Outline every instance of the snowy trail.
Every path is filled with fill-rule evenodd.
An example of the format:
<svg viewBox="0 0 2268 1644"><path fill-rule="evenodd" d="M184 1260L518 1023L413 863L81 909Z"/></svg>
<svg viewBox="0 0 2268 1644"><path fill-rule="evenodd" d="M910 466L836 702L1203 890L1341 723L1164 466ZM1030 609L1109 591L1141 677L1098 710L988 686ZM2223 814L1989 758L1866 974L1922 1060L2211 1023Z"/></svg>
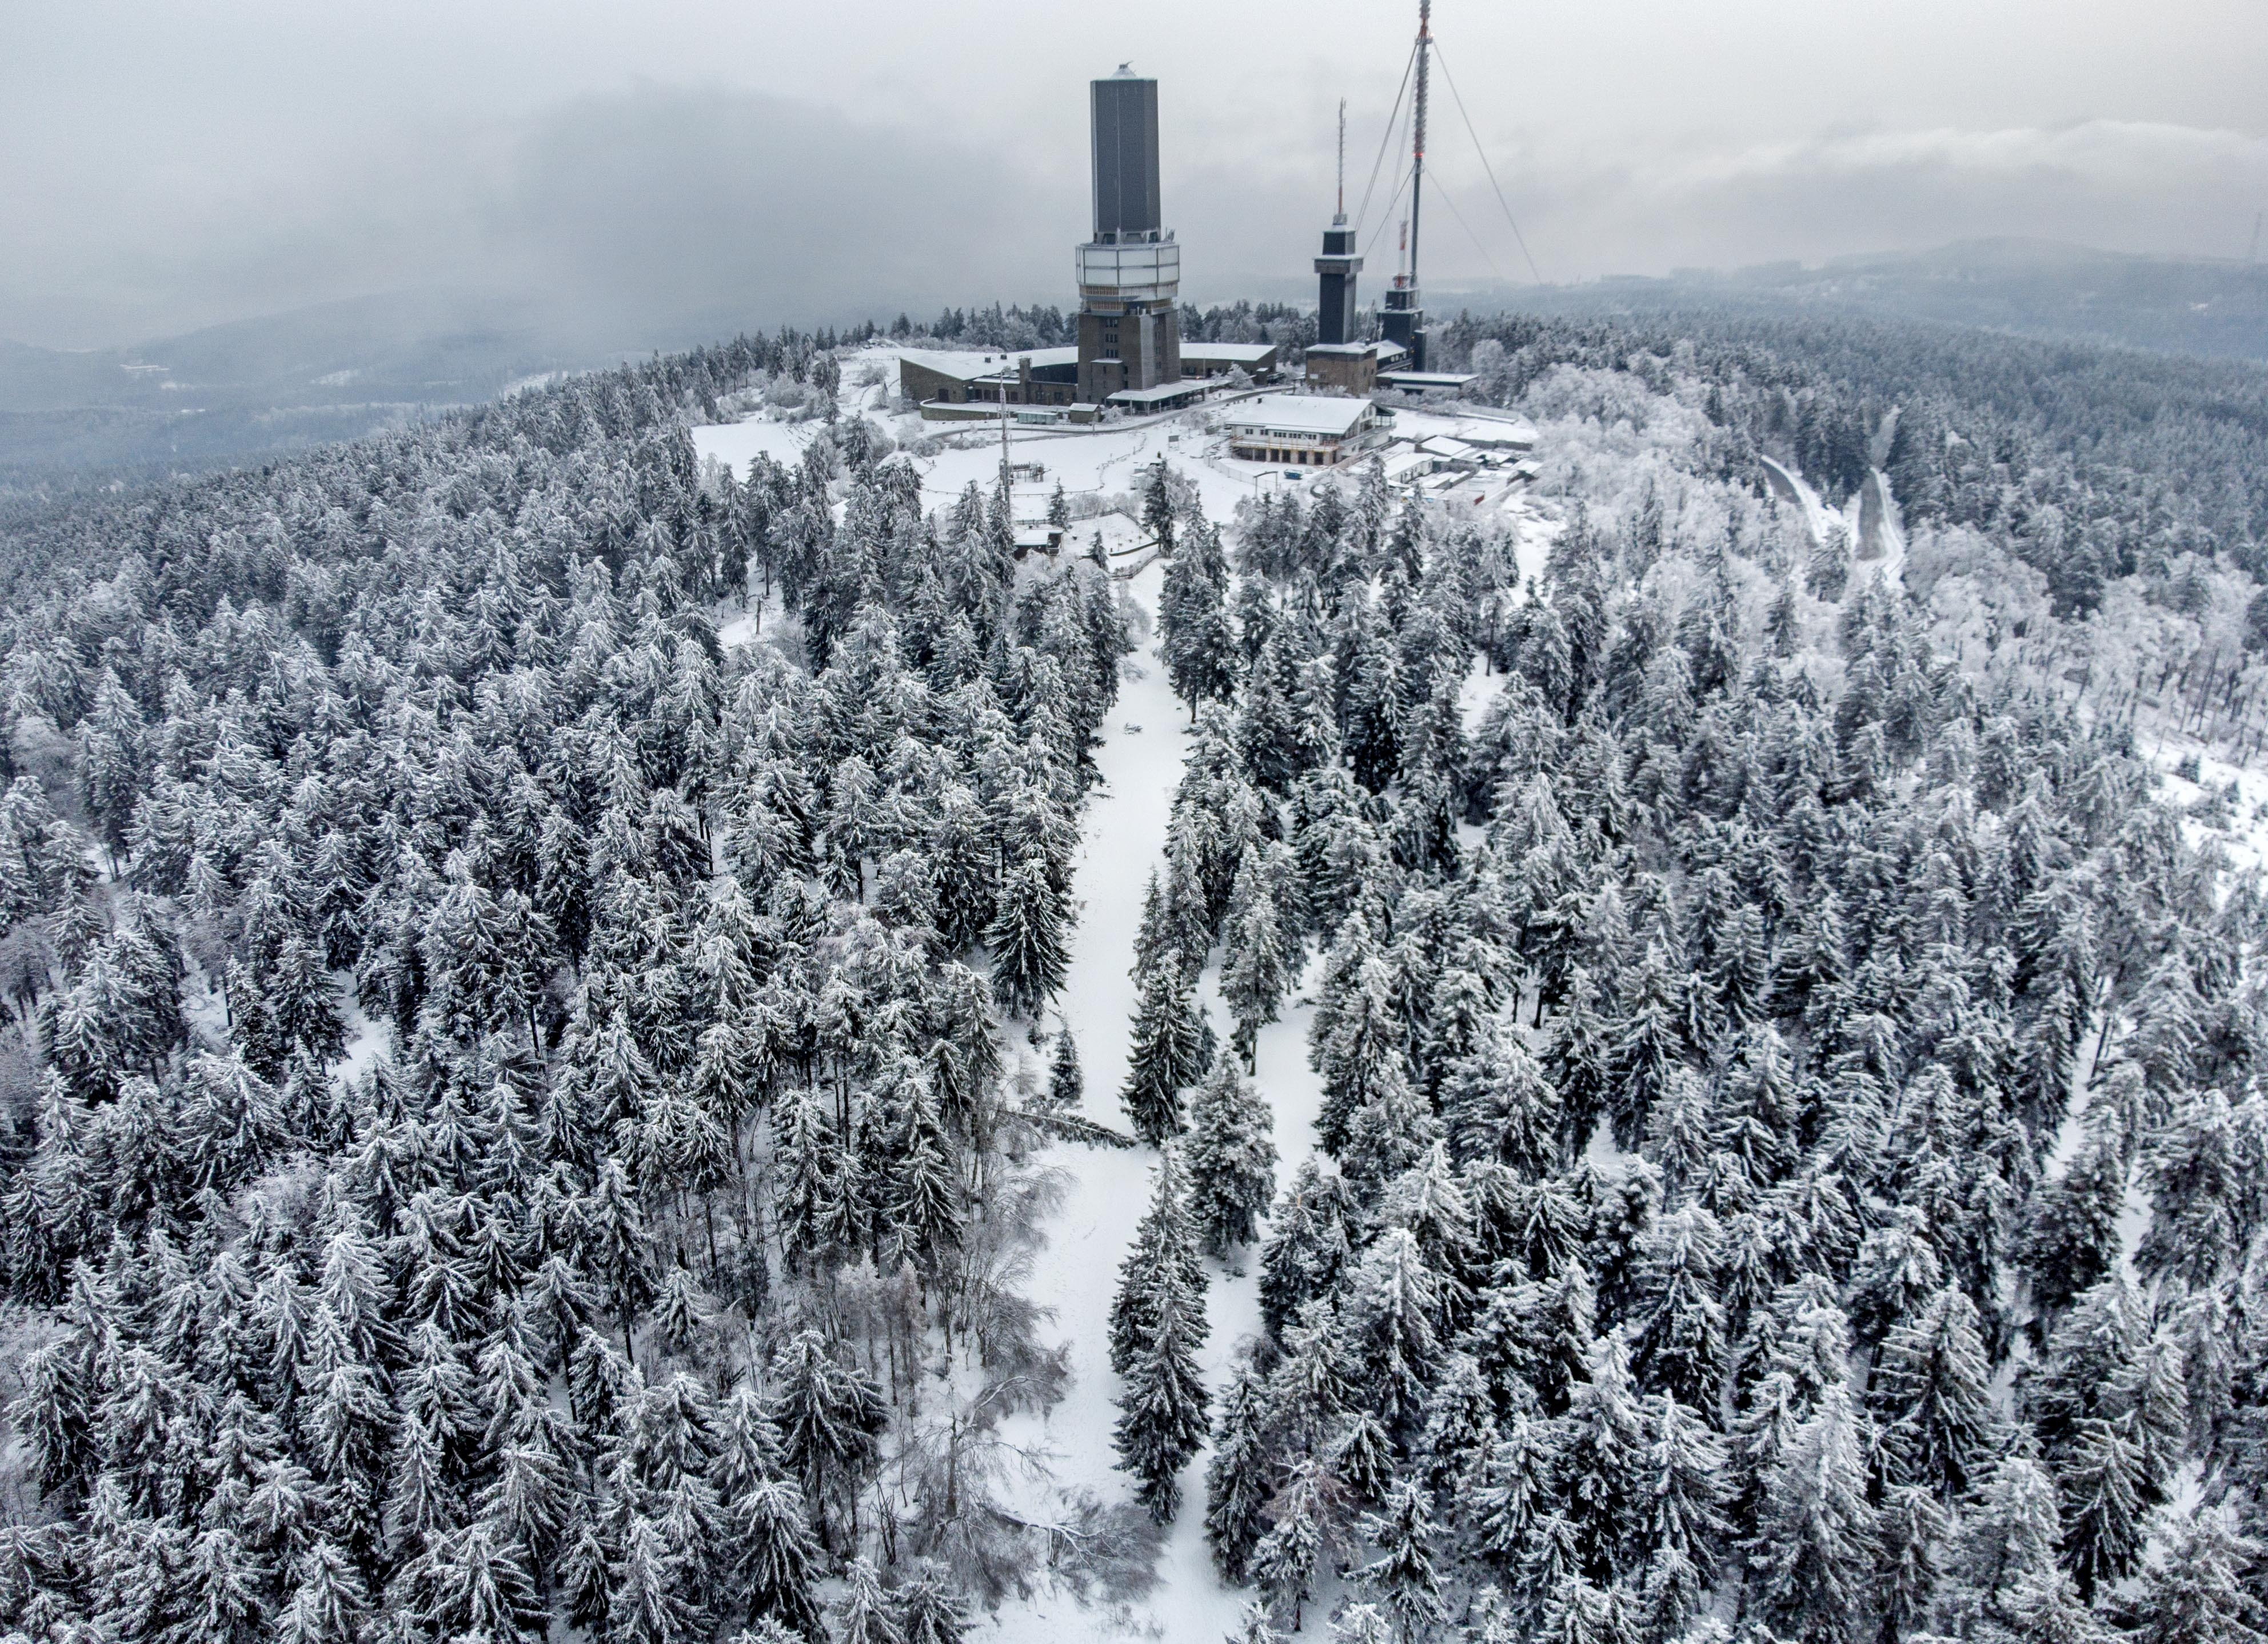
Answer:
<svg viewBox="0 0 2268 1644"><path fill-rule="evenodd" d="M1128 1122L1120 1104L1136 991L1130 970L1148 872L1161 862L1172 798L1188 746L1187 712L1172 695L1153 639L1133 660L1145 677L1126 679L1096 760L1106 782L1090 800L1073 891L1082 902L1067 987L1059 1002L1079 1044L1087 1117L1124 1131ZM1068 1395L1042 1421L1019 1417L1007 1435L1052 1450L1053 1483L1114 1501L1130 1496L1130 1479L1116 1471L1112 1440L1118 1383L1108 1363L1107 1326L1119 1265L1145 1207L1156 1153L1057 1146L1045 1160L1069 1173L1068 1191L1032 1277L1031 1297L1056 1312L1049 1339L1069 1343L1073 1378ZM1063 1644L1137 1637L1209 1641L1231 1633L1250 1595L1219 1583L1203 1538L1204 1453L1183 1474L1183 1508L1169 1532L1158 1587L1130 1611L1089 1610L1052 1591L1003 1604L992 1634L1012 1644ZM1307 1007L1292 1006L1258 1038L1256 1084L1275 1108L1279 1183L1310 1148L1321 1090L1306 1064ZM1257 1329L1256 1262L1248 1251L1240 1277L1214 1264L1207 1300L1211 1330L1202 1362L1217 1395L1239 1340ZM1135 598L1154 613L1164 569L1153 564L1128 584ZM1200 990L1224 1039L1228 1028L1208 972Z"/></svg>

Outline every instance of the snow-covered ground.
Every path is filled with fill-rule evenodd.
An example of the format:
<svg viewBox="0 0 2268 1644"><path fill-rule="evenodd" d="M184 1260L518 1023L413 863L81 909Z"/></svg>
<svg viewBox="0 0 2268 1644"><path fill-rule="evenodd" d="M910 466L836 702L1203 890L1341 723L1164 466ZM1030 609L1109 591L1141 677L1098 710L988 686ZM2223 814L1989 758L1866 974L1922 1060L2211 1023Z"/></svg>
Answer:
<svg viewBox="0 0 2268 1644"><path fill-rule="evenodd" d="M1119 1103L1136 996L1130 969L1148 871L1161 860L1173 792L1186 753L1188 715L1172 695L1153 642L1133 659L1096 759L1105 781L1090 799L1074 888L1081 904L1069 980L1060 1002L1079 1046L1088 1117L1123 1131L1128 1124ZM1044 1420L1020 1417L1008 1435L1051 1450L1054 1487L1091 1489L1106 1501L1126 1498L1130 1482L1116 1470L1112 1438L1118 1383L1108 1363L1108 1321L1120 1264L1147 1203L1156 1153L1059 1146L1046 1161L1068 1171L1070 1186L1033 1278L1032 1299L1055 1310L1049 1339L1069 1344L1074 1380L1068 1395ZM1203 1539L1203 1454L1184 1475L1184 1508L1170 1531L1157 1589L1129 1613L1085 1608L1067 1596L1048 1592L1004 1606L989 1631L1009 1644L1075 1644L1079 1640L1142 1637L1211 1641L1230 1633L1250 1596L1218 1581ZM1258 1038L1256 1084L1274 1107L1280 1180L1310 1149L1321 1090L1305 1059L1309 1007L1295 1006ZM1218 1393L1238 1340L1257 1330L1256 1265L1248 1258L1241 1276L1214 1264L1207 1301L1211 1333L1203 1357L1208 1379ZM1135 598L1153 611L1164 571L1153 565L1129 583ZM1224 1038L1229 1027L1207 974L1202 993Z"/></svg>
<svg viewBox="0 0 2268 1644"><path fill-rule="evenodd" d="M1172 799L1188 749L1189 716L1170 690L1152 632L1130 662L1095 758L1102 778L1087 804L1074 888L1079 905L1069 980L1058 1004L1079 1046L1087 1117L1122 1131L1129 1127L1120 1101L1137 994L1130 968L1148 874L1161 864ZM1090 1491L1106 1502L1128 1499L1131 1482L1116 1470L1113 1440L1119 1384L1108 1362L1108 1325L1119 1266L1148 1203L1155 1150L1117 1151L1064 1144L1050 1148L1042 1163L1064 1171L1068 1186L1033 1273L1029 1295L1053 1314L1047 1339L1067 1346L1073 1378L1067 1396L1046 1415L1013 1417L1003 1436L1047 1460L1047 1477L1023 1482L1019 1504L1036 1520L1058 1517L1061 1492ZM1129 1637L1212 1641L1233 1631L1252 1595L1219 1581L1203 1538L1206 1451L1184 1473L1182 1510L1168 1533L1155 1589L1123 1610L1089 1607L1042 1584L1029 1600L1009 1600L984 1628L1005 1644L1069 1644ZM1132 428L1011 430L1012 461L1042 465L1043 477L1015 486L1018 517L1038 517L1058 482L1071 496L1135 492L1144 467L1162 457L1195 484L1209 517L1226 525L1238 502L1284 480L1278 472L1229 459L1197 411ZM1312 1005L1297 991L1280 1021L1258 1035L1256 1085L1273 1107L1280 1184L1312 1149L1322 1091L1305 1054ZM971 481L989 488L1001 461L998 429L967 429L876 415L902 444L944 432L938 447L914 458L928 506L946 507ZM1237 1271L1212 1263L1204 1371L1218 1395L1240 1342L1259 1329L1256 1251L1248 1251ZM792 462L821 424L758 420L694 430L697 451L742 469L759 451ZM1522 576L1537 574L1560 521L1524 498L1504 509ZM1131 521L1117 516L1073 524L1075 543L1100 528L1115 553L1141 535ZM1165 570L1152 562L1128 581L1128 593L1153 616ZM1457 432L1459 417L1404 410L1403 435ZM1502 684L1476 669L1462 695L1469 720ZM1224 1039L1230 1024L1217 995L1217 965L1197 990ZM720 621L720 636L728 645L754 636L752 620ZM1015 1046L1043 1081L1042 1053Z"/></svg>
<svg viewBox="0 0 2268 1644"><path fill-rule="evenodd" d="M1018 519L1038 519L1059 482L1068 495L1106 496L1138 490L1143 468L1163 456L1197 485L1209 517L1226 523L1237 503L1266 490L1315 482L1322 475L1297 471L1291 481L1281 467L1230 458L1225 437L1205 426L1219 402L1216 400L1170 416L1112 425L1011 428L1008 441L1012 463L1037 465L1045 471L1038 480L1020 480L1013 489ZM921 475L925 506L947 507L972 480L989 491L999 471L1001 446L998 424L924 422L917 415L887 410L879 385L869 385L858 396L864 413L903 448L929 448L911 458ZM760 412L740 422L696 428L692 433L698 455L728 463L742 474L758 452L791 465L825 423L814 420L791 423ZM1412 407L1396 410L1394 436L1398 441L1501 434L1505 421ZM1537 517L1509 476L1491 471L1476 476L1476 512L1498 513L1516 528ZM845 382L880 368L887 350L865 350L844 358ZM1350 481L1359 463L1349 463L1338 474ZM1083 542L1087 528L1082 522L1074 533ZM1455 499L1471 505L1462 487Z"/></svg>

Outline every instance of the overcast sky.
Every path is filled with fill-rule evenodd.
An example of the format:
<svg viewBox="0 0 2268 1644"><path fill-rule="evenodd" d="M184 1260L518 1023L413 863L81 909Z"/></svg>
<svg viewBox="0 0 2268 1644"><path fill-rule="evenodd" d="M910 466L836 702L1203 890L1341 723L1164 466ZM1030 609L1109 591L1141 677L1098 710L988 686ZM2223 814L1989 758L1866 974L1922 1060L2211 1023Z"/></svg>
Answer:
<svg viewBox="0 0 2268 1644"><path fill-rule="evenodd" d="M336 0L0 1L0 337L71 348L128 341L328 298L445 284L569 304L637 343L687 327L838 321L985 299L1070 301L1070 249L1086 227L1085 82L1125 58L1160 81L1166 218L1183 244L1184 295L1213 301L1304 278L1330 202L1334 107L1349 99L1351 194L1360 196L1404 65L1416 4L1192 0L1101 6L1057 0ZM2268 11L2264 0L1440 0L1434 18L1447 66L1542 273L1550 280L1930 246L1984 234L2036 235L2120 249L2242 257L2268 191ZM1429 285L1528 275L1456 105L1437 81L1425 244ZM1369 266L1391 271L1390 225Z"/></svg>

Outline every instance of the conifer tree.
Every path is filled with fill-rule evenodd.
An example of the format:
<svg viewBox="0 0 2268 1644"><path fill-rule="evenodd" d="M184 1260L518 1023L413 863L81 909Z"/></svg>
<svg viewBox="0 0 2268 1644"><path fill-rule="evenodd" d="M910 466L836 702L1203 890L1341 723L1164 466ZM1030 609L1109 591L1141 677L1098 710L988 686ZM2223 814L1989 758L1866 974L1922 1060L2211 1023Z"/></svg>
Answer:
<svg viewBox="0 0 2268 1644"><path fill-rule="evenodd" d="M960 1644L969 1624L961 1596L943 1568L931 1560L916 1560L912 1574L894 1592L897 1622L903 1644Z"/></svg>
<svg viewBox="0 0 2268 1644"><path fill-rule="evenodd" d="M2026 1592L2061 1579L2055 1561L2061 1527L2054 1488L2043 1469L2028 1457L2004 1457L1962 1515L1947 1559L1937 1619L1939 1629L1965 1637L1990 1627L2009 1627Z"/></svg>
<svg viewBox="0 0 2268 1644"><path fill-rule="evenodd" d="M1236 1042L1249 1067L1258 1029L1276 1020L1281 1001L1292 986L1294 958L1285 950L1285 921L1276 904L1267 870L1257 849L1247 848L1238 867L1226 921L1226 957L1221 978L1221 994L1236 1024Z"/></svg>
<svg viewBox="0 0 2268 1644"><path fill-rule="evenodd" d="M1332 1294L1351 1257L1351 1239L1349 1223L1353 1209L1344 1180L1313 1151L1302 1160L1278 1196L1270 1218L1270 1232L1261 1255L1260 1297L1263 1322L1271 1334L1279 1337L1306 1302Z"/></svg>
<svg viewBox="0 0 2268 1644"><path fill-rule="evenodd" d="M1332 1482L1315 1457L1296 1459L1270 1509L1271 1525L1255 1549L1249 1567L1273 1610L1290 1612L1292 1630L1300 1630L1304 1605L1312 1598L1318 1565L1332 1541Z"/></svg>
<svg viewBox="0 0 2268 1644"><path fill-rule="evenodd" d="M1988 1367L1973 1303L1958 1289L1948 1286L1930 1298L1917 1317L1890 1332L1869 1383L1868 1400L1882 1426L1882 1441L1899 1480L1926 1487L1949 1506L1980 1479L1995 1450Z"/></svg>
<svg viewBox="0 0 2268 1644"><path fill-rule="evenodd" d="M1047 1097L1049 1105L1057 1112L1074 1112L1083 1105L1084 1080L1075 1040L1067 1021L1059 1020L1058 1030L1050 1059Z"/></svg>
<svg viewBox="0 0 2268 1644"><path fill-rule="evenodd" d="M1049 1000L1061 989L1068 972L1069 956L1064 939L1068 916L1064 896L1054 886L1045 861L1030 855L1005 872L1000 883L994 918L985 935L992 957L995 989L1005 1014L1035 1019Z"/></svg>
<svg viewBox="0 0 2268 1644"><path fill-rule="evenodd" d="M2267 1636L2268 1611L2244 1580L2244 1571L2257 1567L2257 1544L2236 1532L2223 1508L2200 1507L2163 1526L2162 1545L2142 1573L2138 1591L2125 1606L2129 1637L2139 1644L2257 1644Z"/></svg>
<svg viewBox="0 0 2268 1644"><path fill-rule="evenodd" d="M892 1605L871 1560L862 1555L852 1560L844 1578L843 1593L836 1606L834 1636L838 1644L906 1644Z"/></svg>
<svg viewBox="0 0 2268 1644"><path fill-rule="evenodd" d="M1182 1330L1200 1345L1204 1336L1203 1298L1205 1280L1190 1223L1178 1151L1170 1144L1161 1150L1160 1164L1153 1175L1152 1202L1123 1261L1110 1320L1109 1349L1113 1371L1126 1377L1152 1326L1154 1310L1167 1292L1179 1294L1182 1302Z"/></svg>
<svg viewBox="0 0 2268 1644"><path fill-rule="evenodd" d="M1129 1068L1122 1098L1137 1136L1154 1147L1178 1134L1182 1127L1182 1091L1203 1076L1203 1024L1175 950L1168 950L1144 977L1129 1049Z"/></svg>
<svg viewBox="0 0 2268 1644"><path fill-rule="evenodd" d="M1424 1496L1416 1482L1405 1480L1390 1490L1379 1513L1360 1521L1359 1535L1379 1549L1378 1556L1361 1569L1359 1576L1367 1589L1377 1593L1403 1644L1426 1638L1444 1616L1440 1579L1432 1546L1435 1529Z"/></svg>
<svg viewBox="0 0 2268 1644"><path fill-rule="evenodd" d="M1272 1115L1267 1103L1243 1077L1231 1056L1216 1054L1212 1068L1194 1101L1187 1150L1189 1192L1189 1214L1204 1253L1219 1258L1256 1239L1258 1215L1267 1207L1273 1191L1277 1155L1272 1135Z"/></svg>
<svg viewBox="0 0 2268 1644"><path fill-rule="evenodd" d="M1822 1640L1856 1639L1879 1550L1875 1514L1867 1501L1861 1419L1843 1383L1827 1388L1815 1411L1796 1429L1771 1474L1749 1554L1762 1607L1774 1626Z"/></svg>
<svg viewBox="0 0 2268 1644"><path fill-rule="evenodd" d="M1137 1498L1158 1523L1172 1521L1180 1503L1179 1471L1202 1445L1205 1437L1207 1394L1194 1355L1203 1336L1202 1318L1191 1317L1199 1306L1191 1289L1169 1276L1157 1286L1146 1338L1136 1349L1125 1372L1114 1442L1120 1468L1135 1476Z"/></svg>
<svg viewBox="0 0 2268 1644"><path fill-rule="evenodd" d="M1271 1460L1264 1430L1266 1410L1264 1383L1249 1357L1241 1358L1217 1413L1211 1459L1207 1466L1205 1531L1214 1561L1225 1581L1240 1584L1248 1578L1255 1550L1265 1530L1264 1512L1274 1494Z"/></svg>
<svg viewBox="0 0 2268 1644"><path fill-rule="evenodd" d="M731 1516L747 1612L752 1619L770 1619L795 1633L814 1641L823 1638L821 1613L814 1589L821 1568L820 1552L808 1524L801 1491L784 1479L757 1479L732 1503Z"/></svg>

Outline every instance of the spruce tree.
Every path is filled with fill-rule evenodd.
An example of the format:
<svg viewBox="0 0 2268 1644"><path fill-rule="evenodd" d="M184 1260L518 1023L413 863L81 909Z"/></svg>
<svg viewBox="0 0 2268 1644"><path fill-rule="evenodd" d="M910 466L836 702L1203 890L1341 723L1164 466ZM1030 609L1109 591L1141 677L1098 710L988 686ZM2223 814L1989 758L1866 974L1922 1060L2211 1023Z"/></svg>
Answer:
<svg viewBox="0 0 2268 1644"><path fill-rule="evenodd" d="M1379 1513L1363 1519L1358 1528L1361 1538L1379 1548L1378 1556L1359 1571L1359 1578L1368 1589L1377 1593L1403 1644L1416 1644L1440 1622L1444 1613L1440 1576L1433 1547L1434 1526L1423 1494L1415 1481L1404 1481L1389 1491Z"/></svg>
<svg viewBox="0 0 2268 1644"><path fill-rule="evenodd" d="M1049 1000L1061 989L1068 972L1069 956L1065 942L1068 913L1065 898L1054 885L1045 860L1031 855L1006 870L1001 880L994 918L985 936L992 957L994 985L1003 1010L1010 1016L1036 1018Z"/></svg>
<svg viewBox="0 0 2268 1644"><path fill-rule="evenodd" d="M1271 1506L1272 1523L1254 1551L1249 1568L1274 1611L1290 1612L1292 1631L1300 1631L1304 1605L1313 1597L1318 1564L1334 1540L1333 1483L1318 1461L1309 1457L1294 1462L1284 1486Z"/></svg>
<svg viewBox="0 0 2268 1644"><path fill-rule="evenodd" d="M915 1560L911 1574L902 1582L893 1595L899 1630L904 1644L960 1644L969 1625L964 1600L944 1568L929 1560Z"/></svg>
<svg viewBox="0 0 2268 1644"><path fill-rule="evenodd" d="M1264 1430L1267 1413L1264 1383L1249 1357L1240 1360L1218 1411L1206 1478L1205 1534L1216 1567L1225 1580L1240 1585L1248 1579L1255 1549L1265 1530L1264 1512L1274 1494L1273 1467Z"/></svg>
<svg viewBox="0 0 2268 1644"><path fill-rule="evenodd" d="M1169 1523L1180 1505L1179 1472L1205 1441L1207 1395L1194 1354L1203 1338L1201 1306L1189 1288L1161 1268L1154 1298L1148 1310L1149 1331L1125 1370L1114 1440L1119 1467L1136 1478L1136 1496L1157 1523Z"/></svg>
<svg viewBox="0 0 2268 1644"><path fill-rule="evenodd" d="M1075 1040L1067 1021L1059 1019L1058 1030L1050 1059L1047 1097L1048 1105L1057 1112L1076 1112L1083 1103L1084 1080Z"/></svg>
<svg viewBox="0 0 2268 1644"><path fill-rule="evenodd" d="M1880 1545L1874 1512L1867 1501L1862 1420L1843 1383L1827 1388L1814 1413L1796 1430L1771 1474L1749 1550L1762 1609L1776 1628L1822 1640L1857 1640Z"/></svg>
<svg viewBox="0 0 2268 1644"><path fill-rule="evenodd" d="M1178 1134L1182 1127L1182 1091L1203 1075L1203 1024L1175 950L1168 950L1145 975L1130 1044L1128 1075L1121 1097L1137 1136L1154 1147Z"/></svg>
<svg viewBox="0 0 2268 1644"><path fill-rule="evenodd" d="M1183 1295L1182 1328L1201 1344L1204 1333L1203 1300L1205 1280L1190 1223L1178 1152L1170 1144L1161 1151L1159 1167L1153 1175L1152 1202L1122 1263L1109 1325L1109 1357L1115 1373L1127 1376L1152 1329L1155 1308L1168 1291Z"/></svg>
<svg viewBox="0 0 2268 1644"><path fill-rule="evenodd" d="M1972 1303L1958 1289L1948 1286L1930 1298L1915 1319L1893 1330L1882 1348L1868 1387L1868 1401L1881 1425L1883 1442L1898 1479L1927 1488L1948 1506L1970 1491L1995 1456L1995 1427L1991 1406L1990 1372Z"/></svg>
<svg viewBox="0 0 2268 1644"><path fill-rule="evenodd" d="M2257 1568L2258 1544L2235 1531L2224 1508L2201 1506L2162 1526L2162 1544L2143 1572L2132 1602L2124 1604L2129 1636L2137 1644L2260 1644L2268 1635L2268 1610L2246 1582L2246 1572Z"/></svg>
<svg viewBox="0 0 2268 1644"><path fill-rule="evenodd" d="M871 1560L862 1555L852 1559L844 1578L843 1593L836 1606L834 1634L836 1644L906 1644L888 1595L882 1587L879 1574Z"/></svg>
<svg viewBox="0 0 2268 1644"><path fill-rule="evenodd" d="M1206 1253L1219 1258L1256 1239L1257 1219L1273 1194L1277 1158L1270 1106L1244 1078L1231 1055L1216 1054L1211 1070L1195 1098L1186 1151L1189 1186L1189 1213L1200 1244Z"/></svg>
<svg viewBox="0 0 2268 1644"><path fill-rule="evenodd" d="M1249 1065L1258 1029L1277 1020L1280 1002L1292 986L1297 955L1286 951L1285 922L1277 903L1260 852L1248 847L1238 867L1226 920L1226 956L1221 979L1222 997L1236 1024L1236 1043Z"/></svg>

